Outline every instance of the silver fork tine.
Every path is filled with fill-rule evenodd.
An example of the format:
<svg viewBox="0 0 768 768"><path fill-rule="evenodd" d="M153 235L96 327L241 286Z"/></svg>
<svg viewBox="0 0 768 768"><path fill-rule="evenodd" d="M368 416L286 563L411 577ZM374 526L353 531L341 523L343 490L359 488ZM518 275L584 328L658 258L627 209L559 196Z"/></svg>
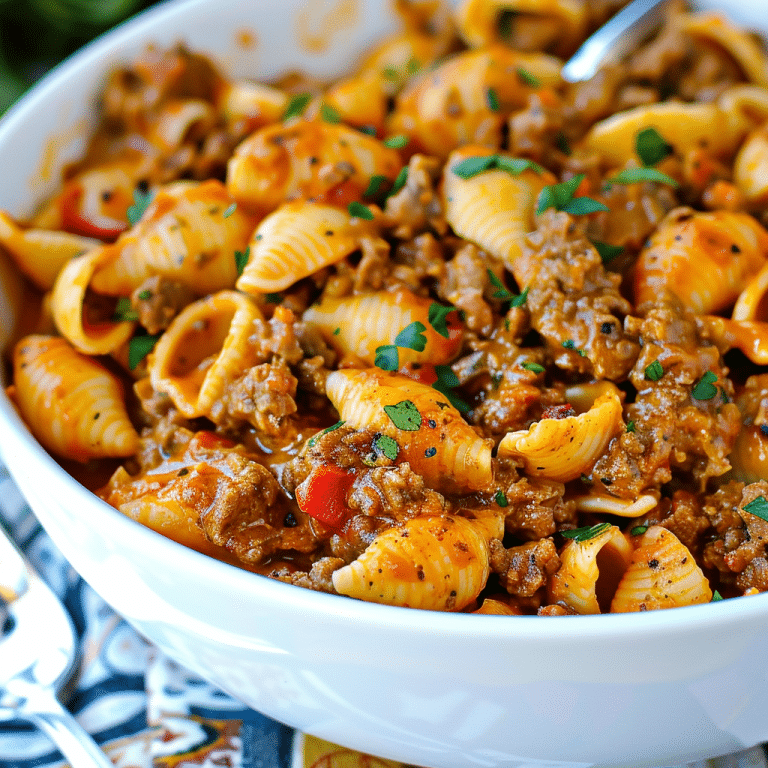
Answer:
<svg viewBox="0 0 768 768"><path fill-rule="evenodd" d="M4 637L0 636L0 720L18 718L26 720L43 730L52 740L74 768L114 768L112 763L88 734L58 700L57 692L69 677L77 660L77 642L71 619L58 598L37 573L0 526L0 595L8 605L8 613L13 623L10 633Z"/></svg>
<svg viewBox="0 0 768 768"><path fill-rule="evenodd" d="M601 65L609 62L616 61L636 47L660 25L669 0L634 0L592 34L572 57L566 62L561 71L563 79L570 82L577 82L587 80L593 76Z"/></svg>

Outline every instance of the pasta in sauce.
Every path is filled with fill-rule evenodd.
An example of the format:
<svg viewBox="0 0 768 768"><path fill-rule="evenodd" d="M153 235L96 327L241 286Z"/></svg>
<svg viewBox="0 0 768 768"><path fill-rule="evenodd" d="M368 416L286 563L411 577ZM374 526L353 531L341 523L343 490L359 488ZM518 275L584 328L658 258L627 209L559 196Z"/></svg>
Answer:
<svg viewBox="0 0 768 768"><path fill-rule="evenodd" d="M0 211L0 242L40 298L40 317L14 345L10 396L39 442L120 512L191 548L292 585L398 606L502 615L571 615L677 607L768 591L768 57L761 41L719 16L674 4L656 37L585 84L564 83L559 67L587 35L621 6L620 0L517 3L513 0L463 0L453 9L431 2L398 3L403 31L383 41L339 82L319 83L295 74L273 84L228 80L207 58L183 48L149 48L139 59L111 73L102 95L102 120L83 159L68 169L59 193L26 222Z"/></svg>

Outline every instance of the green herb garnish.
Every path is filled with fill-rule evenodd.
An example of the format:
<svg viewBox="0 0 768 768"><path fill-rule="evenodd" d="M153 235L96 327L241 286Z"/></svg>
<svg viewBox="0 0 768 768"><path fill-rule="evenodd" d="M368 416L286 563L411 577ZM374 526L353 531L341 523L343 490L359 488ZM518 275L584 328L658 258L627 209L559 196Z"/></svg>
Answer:
<svg viewBox="0 0 768 768"><path fill-rule="evenodd" d="M517 76L522 83L531 87L537 88L541 86L541 81L534 75L522 67L518 67L516 71Z"/></svg>
<svg viewBox="0 0 768 768"><path fill-rule="evenodd" d="M395 461L399 452L399 445L394 439L386 435L377 435L374 439L372 445L375 451L379 452L392 461Z"/></svg>
<svg viewBox="0 0 768 768"><path fill-rule="evenodd" d="M235 251L234 256L235 263L237 275L241 277L250 257L250 246L247 246L245 251Z"/></svg>
<svg viewBox="0 0 768 768"><path fill-rule="evenodd" d="M399 429L406 431L416 431L421 428L422 421L422 417L416 405L411 400L403 400L396 404L384 406L384 410L394 425Z"/></svg>
<svg viewBox="0 0 768 768"><path fill-rule="evenodd" d="M499 98L497 92L493 87L489 87L486 92L486 100L489 108L494 112L498 112L500 108Z"/></svg>
<svg viewBox="0 0 768 768"><path fill-rule="evenodd" d="M399 367L399 354L397 346L393 345L383 345L376 348L374 364L379 368L386 371L397 371Z"/></svg>
<svg viewBox="0 0 768 768"><path fill-rule="evenodd" d="M409 137L403 134L399 134L394 136L389 137L383 141L384 145L390 148L402 148L406 146L409 141Z"/></svg>
<svg viewBox="0 0 768 768"><path fill-rule="evenodd" d="M399 332L393 343L398 347L410 349L421 352L425 349L426 343L426 337L424 334L426 327L420 321L414 321Z"/></svg>
<svg viewBox="0 0 768 768"><path fill-rule="evenodd" d="M366 220L374 220L374 215L369 207L358 201L351 201L348 206L348 211L351 216Z"/></svg>
<svg viewBox="0 0 768 768"><path fill-rule="evenodd" d="M655 165L673 152L673 147L665 141L655 128L649 127L640 131L637 135L635 141L635 145L636 153L641 161L646 166L651 166Z"/></svg>
<svg viewBox="0 0 768 768"><path fill-rule="evenodd" d="M623 246L613 245L599 241L593 241L592 244L600 256L603 264L607 264L626 250Z"/></svg>
<svg viewBox="0 0 768 768"><path fill-rule="evenodd" d="M718 388L714 384L717 380L717 375L711 371L707 371L695 385L692 391L692 396L697 400L709 400L714 398L718 392Z"/></svg>
<svg viewBox="0 0 768 768"><path fill-rule="evenodd" d="M455 311L455 307L442 305L436 302L432 302L429 307L428 312L428 321L436 333L447 339L451 336L447 324L447 317L451 312Z"/></svg>
<svg viewBox="0 0 768 768"><path fill-rule="evenodd" d="M233 202L226 208L223 214L223 218L229 218L235 211L237 207L237 203Z"/></svg>
<svg viewBox="0 0 768 768"><path fill-rule="evenodd" d="M461 413L466 414L470 409L469 405L452 390L459 386L460 382L457 376L450 366L446 365L435 365L435 372L437 376L437 380L431 386L448 399L449 403Z"/></svg>
<svg viewBox="0 0 768 768"><path fill-rule="evenodd" d="M127 210L126 214L128 221L132 226L138 223L148 208L153 198L154 194L151 190L145 191L139 188L133 189L133 204Z"/></svg>
<svg viewBox="0 0 768 768"><path fill-rule="evenodd" d="M549 208L553 208L574 215L584 215L600 211L609 211L608 207L602 203L589 197L574 197L575 192L584 178L585 174L580 174L567 181L552 185L545 186L540 194L536 211L537 216Z"/></svg>
<svg viewBox="0 0 768 768"><path fill-rule="evenodd" d="M577 542L585 542L602 534L610 528L611 524L607 522L603 522L592 526L588 526L570 530L564 530L559 532L566 538L572 539Z"/></svg>
<svg viewBox="0 0 768 768"><path fill-rule="evenodd" d="M648 525L639 525L634 527L630 530L630 534L633 536L641 535L645 533L648 529Z"/></svg>
<svg viewBox="0 0 768 768"><path fill-rule="evenodd" d="M521 363L521 367L525 369L538 375L545 371L545 367L538 363L531 361L525 361Z"/></svg>
<svg viewBox="0 0 768 768"><path fill-rule="evenodd" d="M291 118L301 116L303 114L312 98L312 95L308 93L303 93L295 96L291 99L284 112L282 118L283 122Z"/></svg>
<svg viewBox="0 0 768 768"><path fill-rule="evenodd" d="M501 170L516 176L529 169L541 174L544 170L542 166L529 159L521 158L512 158L497 154L468 157L451 167L451 171L461 178L467 179L489 170Z"/></svg>
<svg viewBox="0 0 768 768"><path fill-rule="evenodd" d="M321 119L325 122L335 124L341 122L341 116L335 108L329 104L323 103L320 108L320 113Z"/></svg>
<svg viewBox="0 0 768 768"><path fill-rule="evenodd" d="M161 334L152 335L149 334L136 336L130 339L128 351L128 366L131 371L135 370L141 362L152 350L159 339Z"/></svg>
<svg viewBox="0 0 768 768"><path fill-rule="evenodd" d="M626 425L626 432L629 433L633 433L636 431L636 427L635 422L634 420L629 420Z"/></svg>
<svg viewBox="0 0 768 768"><path fill-rule="evenodd" d="M631 168L625 169L616 175L607 180L609 184L629 184L645 182L656 182L666 184L675 187L679 186L678 182L670 176L659 171L655 168L649 167L641 167L639 168Z"/></svg>
<svg viewBox="0 0 768 768"><path fill-rule="evenodd" d="M504 508L508 506L508 500L506 496L503 491L499 490L495 495L494 499L495 499L496 504L500 507Z"/></svg>
<svg viewBox="0 0 768 768"><path fill-rule="evenodd" d="M130 322L137 321L139 318L138 314L134 309L130 297L120 297L117 302L114 312L111 318L113 322Z"/></svg>
<svg viewBox="0 0 768 768"><path fill-rule="evenodd" d="M768 522L768 501L762 494L744 506L743 510L752 514L767 522Z"/></svg>
<svg viewBox="0 0 768 768"><path fill-rule="evenodd" d="M644 375L647 380L658 381L664 376L664 370L660 362L656 359L645 368Z"/></svg>

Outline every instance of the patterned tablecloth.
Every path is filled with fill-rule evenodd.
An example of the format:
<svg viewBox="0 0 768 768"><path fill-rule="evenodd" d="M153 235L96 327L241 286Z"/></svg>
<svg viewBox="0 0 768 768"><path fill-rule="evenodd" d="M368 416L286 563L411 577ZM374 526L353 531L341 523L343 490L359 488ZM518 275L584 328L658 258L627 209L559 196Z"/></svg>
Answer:
<svg viewBox="0 0 768 768"><path fill-rule="evenodd" d="M302 768L404 768L400 764L354 752L297 732L250 709L178 665L148 643L108 607L72 569L39 525L5 470L0 465L0 523L7 528L70 611L81 639L82 661L69 707L83 727L90 732L119 768ZM44 735L19 723L0 723L0 768L63 768L66 764ZM695 768L768 768L764 752L758 748L727 757L694 764Z"/></svg>

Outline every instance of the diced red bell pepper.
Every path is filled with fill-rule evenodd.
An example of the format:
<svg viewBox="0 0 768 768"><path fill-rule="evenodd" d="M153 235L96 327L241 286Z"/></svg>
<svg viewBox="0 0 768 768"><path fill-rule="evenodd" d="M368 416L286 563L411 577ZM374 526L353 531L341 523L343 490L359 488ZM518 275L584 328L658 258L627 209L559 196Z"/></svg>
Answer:
<svg viewBox="0 0 768 768"><path fill-rule="evenodd" d="M334 465L325 464L315 467L305 481L296 488L296 500L301 511L332 529L340 530L352 512L347 503L347 496L355 479L355 471Z"/></svg>

